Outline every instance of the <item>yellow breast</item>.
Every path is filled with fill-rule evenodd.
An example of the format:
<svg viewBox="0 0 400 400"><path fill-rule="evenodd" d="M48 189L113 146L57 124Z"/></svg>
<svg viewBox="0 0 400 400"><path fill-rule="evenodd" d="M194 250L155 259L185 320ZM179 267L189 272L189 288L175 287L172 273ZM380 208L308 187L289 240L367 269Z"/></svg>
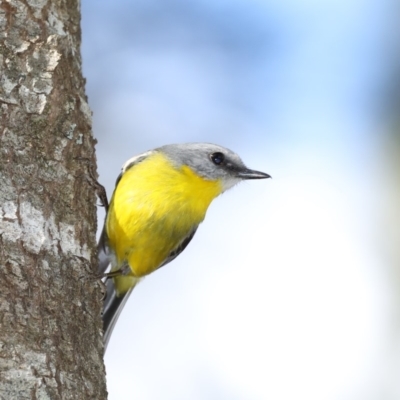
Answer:
<svg viewBox="0 0 400 400"><path fill-rule="evenodd" d="M207 180L196 174L187 166L176 169L162 153L156 153L125 171L114 192L106 221L106 229L110 246L116 255L117 263L112 269L118 269L124 262L128 262L134 276L139 277L149 274L160 266L167 257L197 225L201 223L212 200L222 192L222 186L220 181Z"/></svg>

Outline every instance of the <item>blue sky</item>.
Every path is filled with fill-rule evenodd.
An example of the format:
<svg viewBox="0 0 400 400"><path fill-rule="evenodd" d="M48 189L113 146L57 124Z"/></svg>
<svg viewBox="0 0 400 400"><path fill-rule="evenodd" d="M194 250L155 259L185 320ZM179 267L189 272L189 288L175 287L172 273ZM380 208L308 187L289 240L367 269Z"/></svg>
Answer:
<svg viewBox="0 0 400 400"><path fill-rule="evenodd" d="M382 107L389 68L391 2L373 0L327 1L190 1L86 1L82 3L83 61L89 100L93 113L100 179L110 194L122 163L135 154L167 143L198 141L219 143L239 153L248 166L272 174L273 181L243 184L215 201L189 248L171 264L147 278L134 292L115 330L106 357L110 399L252 399L369 400L396 399L400 396L399 385L387 378L393 370L389 338L396 308L393 282L376 238L384 185L378 178L382 168Z"/></svg>

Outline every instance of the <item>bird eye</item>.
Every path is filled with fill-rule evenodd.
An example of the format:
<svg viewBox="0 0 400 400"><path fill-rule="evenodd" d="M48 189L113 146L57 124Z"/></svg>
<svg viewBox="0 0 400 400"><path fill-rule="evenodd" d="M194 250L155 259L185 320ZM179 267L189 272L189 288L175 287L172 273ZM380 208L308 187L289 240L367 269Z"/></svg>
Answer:
<svg viewBox="0 0 400 400"><path fill-rule="evenodd" d="M224 154L220 152L216 152L216 153L211 154L210 158L214 164L219 165L223 163L225 159L225 158Z"/></svg>

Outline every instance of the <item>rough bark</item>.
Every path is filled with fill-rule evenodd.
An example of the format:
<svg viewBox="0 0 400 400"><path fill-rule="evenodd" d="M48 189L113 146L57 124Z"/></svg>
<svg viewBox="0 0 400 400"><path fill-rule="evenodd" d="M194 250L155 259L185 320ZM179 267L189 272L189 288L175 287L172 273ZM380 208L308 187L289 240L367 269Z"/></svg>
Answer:
<svg viewBox="0 0 400 400"><path fill-rule="evenodd" d="M0 0L0 256L0 399L106 399L106 394L101 333L101 283L93 277L96 262L95 247L96 215L94 191L87 178L90 166L95 169L94 140L91 133L91 114L84 91L84 80L81 74L80 39L80 5L78 0Z"/></svg>

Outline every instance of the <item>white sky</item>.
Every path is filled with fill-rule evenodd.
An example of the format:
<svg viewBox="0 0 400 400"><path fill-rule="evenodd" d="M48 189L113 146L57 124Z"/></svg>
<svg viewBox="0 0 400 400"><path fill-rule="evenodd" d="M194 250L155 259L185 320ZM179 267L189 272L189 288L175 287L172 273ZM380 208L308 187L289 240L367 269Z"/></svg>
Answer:
<svg viewBox="0 0 400 400"><path fill-rule="evenodd" d="M396 373L390 363L390 346L395 306L391 278L376 242L380 199L378 155L379 137L377 111L380 105L377 93L387 71L380 53L389 11L387 3L378 0L324 1L191 1L89 1L83 2L83 57L90 104L93 110L100 179L110 194L121 165L127 158L153 147L172 142L211 141L236 150L249 167L270 173L273 180L243 183L216 200L190 246L174 262L150 276L136 288L117 325L106 353L109 399L234 400L394 400L400 398L400 386L389 376Z"/></svg>

